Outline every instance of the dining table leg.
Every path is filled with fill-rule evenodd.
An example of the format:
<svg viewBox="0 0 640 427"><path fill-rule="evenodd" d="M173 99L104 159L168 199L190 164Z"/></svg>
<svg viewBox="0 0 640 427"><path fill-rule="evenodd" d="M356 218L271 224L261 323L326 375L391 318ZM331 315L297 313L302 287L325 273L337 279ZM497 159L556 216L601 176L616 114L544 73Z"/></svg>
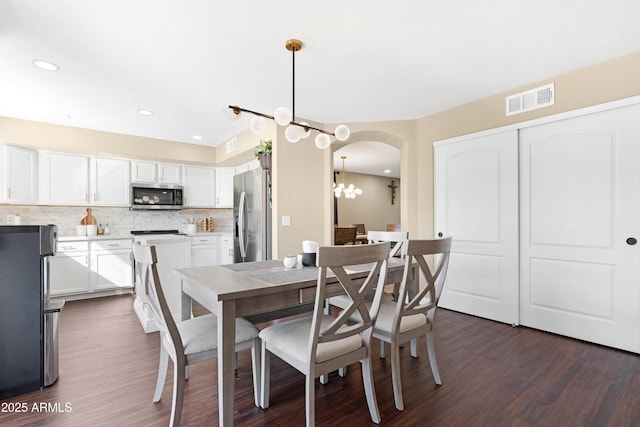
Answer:
<svg viewBox="0 0 640 427"><path fill-rule="evenodd" d="M218 320L217 325L218 347L218 390L219 412L219 426L233 426L234 386L234 376L235 332L235 326L236 310L235 301L218 301Z"/></svg>

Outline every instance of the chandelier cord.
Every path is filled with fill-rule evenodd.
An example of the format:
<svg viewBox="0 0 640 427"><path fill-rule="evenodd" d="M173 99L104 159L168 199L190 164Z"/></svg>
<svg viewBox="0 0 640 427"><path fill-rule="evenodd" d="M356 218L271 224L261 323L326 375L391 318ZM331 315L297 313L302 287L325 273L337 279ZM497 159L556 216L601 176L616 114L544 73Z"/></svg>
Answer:
<svg viewBox="0 0 640 427"><path fill-rule="evenodd" d="M295 113L295 55L296 49L292 49L292 118L290 122L295 123L296 118Z"/></svg>

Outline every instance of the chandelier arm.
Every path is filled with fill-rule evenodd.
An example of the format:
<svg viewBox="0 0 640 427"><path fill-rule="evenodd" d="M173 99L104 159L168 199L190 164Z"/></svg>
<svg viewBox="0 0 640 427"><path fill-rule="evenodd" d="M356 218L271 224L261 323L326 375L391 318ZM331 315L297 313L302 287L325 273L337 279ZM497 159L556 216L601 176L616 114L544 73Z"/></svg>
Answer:
<svg viewBox="0 0 640 427"><path fill-rule="evenodd" d="M250 113L259 116L274 120L274 116L247 109L239 106L229 105L228 108L232 110L235 115L239 115L242 112Z"/></svg>

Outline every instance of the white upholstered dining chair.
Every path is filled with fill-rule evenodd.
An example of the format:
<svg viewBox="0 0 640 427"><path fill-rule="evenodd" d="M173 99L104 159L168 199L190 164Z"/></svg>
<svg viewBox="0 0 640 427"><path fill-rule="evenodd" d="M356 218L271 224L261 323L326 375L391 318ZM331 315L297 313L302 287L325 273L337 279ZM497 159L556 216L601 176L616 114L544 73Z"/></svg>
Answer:
<svg viewBox="0 0 640 427"><path fill-rule="evenodd" d="M380 423L380 418L373 381L370 353L371 332L375 321L386 276L390 244L386 243L369 245L341 246L322 247L318 248L317 256L318 276L314 311L312 316L275 324L262 330L259 335L262 340L262 393L262 408L269 408L270 354L276 355L306 376L305 398L306 402L306 426L313 426L315 422L315 378L356 362L360 362L365 392L371 418L374 423ZM325 314L323 307L326 296L327 282L335 281L337 279L339 286L349 297L350 303L335 317ZM356 266L366 274L366 279L351 279L345 270L345 266ZM365 297L376 288L372 303L367 307ZM356 312L360 320L354 323L349 323L349 319ZM328 271L334 272L335 276L327 279Z"/></svg>
<svg viewBox="0 0 640 427"><path fill-rule="evenodd" d="M183 405L185 381L188 377L188 365L217 357L217 318L213 313L192 318L178 323L175 322L165 299L158 273L155 246L138 243L133 244L137 273L148 295L148 302L159 330L161 339L159 368L153 402L159 402L165 383L169 356L174 364L173 394L170 426L179 426ZM257 328L245 319L240 318L236 320L236 351L252 348L252 366L255 404L259 407L260 355L258 332Z"/></svg>
<svg viewBox="0 0 640 427"><path fill-rule="evenodd" d="M391 366L395 405L398 410L404 410L401 381L399 346L411 341L411 356L417 357L416 339L421 336L426 336L428 357L436 384L442 385L436 359L433 335L437 304L443 288L448 266L452 241L450 237L436 240L409 240L407 244L404 272L396 302L387 293L383 296L373 332L373 336L391 345ZM411 284L411 280L418 280L418 277L426 282L416 290L416 283ZM417 265L418 272L414 271ZM433 268L429 265L433 262Z"/></svg>

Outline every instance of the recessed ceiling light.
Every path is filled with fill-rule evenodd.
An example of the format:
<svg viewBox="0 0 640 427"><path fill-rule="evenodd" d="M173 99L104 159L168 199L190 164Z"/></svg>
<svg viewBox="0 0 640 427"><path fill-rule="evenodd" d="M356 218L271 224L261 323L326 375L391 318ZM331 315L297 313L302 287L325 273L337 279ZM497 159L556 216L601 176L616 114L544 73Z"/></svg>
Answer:
<svg viewBox="0 0 640 427"><path fill-rule="evenodd" d="M44 70L51 71L57 71L60 67L55 64L47 61L41 60L35 59L37 60L33 60L33 64L37 67Z"/></svg>
<svg viewBox="0 0 640 427"><path fill-rule="evenodd" d="M71 116L69 114L63 113L55 113L52 115L56 118L63 119L69 119Z"/></svg>
<svg viewBox="0 0 640 427"><path fill-rule="evenodd" d="M149 110L143 109L138 109L138 113L141 115L146 116L152 116L153 114L153 112Z"/></svg>
<svg viewBox="0 0 640 427"><path fill-rule="evenodd" d="M196 140L202 140L203 138L202 136L198 135L194 135L192 138Z"/></svg>
<svg viewBox="0 0 640 427"><path fill-rule="evenodd" d="M391 170L389 169L387 169L385 170L384 171L385 174L390 174L391 172Z"/></svg>

